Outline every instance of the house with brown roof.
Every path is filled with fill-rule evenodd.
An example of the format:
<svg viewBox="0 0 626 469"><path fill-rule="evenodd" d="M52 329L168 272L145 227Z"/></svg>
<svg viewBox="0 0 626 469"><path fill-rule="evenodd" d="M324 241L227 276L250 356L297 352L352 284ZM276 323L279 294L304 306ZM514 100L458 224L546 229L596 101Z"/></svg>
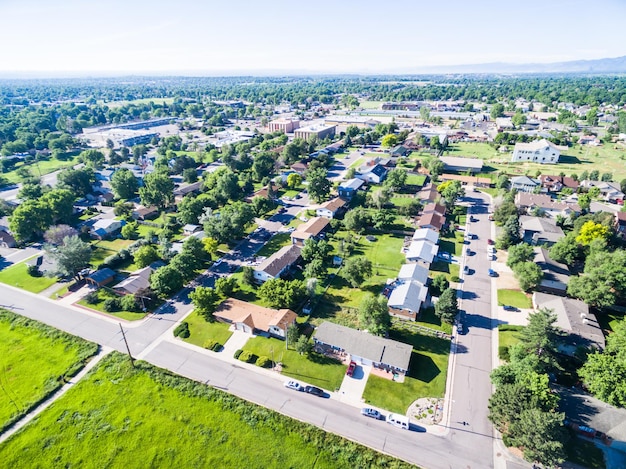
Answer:
<svg viewBox="0 0 626 469"><path fill-rule="evenodd" d="M564 176L544 175L540 175L539 178L542 188L549 193L553 193L560 192L562 189L567 188L572 189L572 191L576 192L579 186L578 181L570 177Z"/></svg>
<svg viewBox="0 0 626 469"><path fill-rule="evenodd" d="M440 199L440 195L437 189L437 184L429 183L421 188L416 194L416 198L423 202L435 202Z"/></svg>
<svg viewBox="0 0 626 469"><path fill-rule="evenodd" d="M245 199L248 203L249 202L256 197L259 197L268 198L269 190L269 184L254 192L251 196L250 196ZM276 195L279 189L279 186L271 182L272 186L272 190L274 195Z"/></svg>
<svg viewBox="0 0 626 469"><path fill-rule="evenodd" d="M615 213L616 221L616 230L622 237L626 236L626 212L621 212L621 211Z"/></svg>
<svg viewBox="0 0 626 469"><path fill-rule="evenodd" d="M258 282L263 283L268 280L278 278L300 259L301 249L298 245L291 244L283 247L278 251L271 255L255 268L253 273L254 277Z"/></svg>
<svg viewBox="0 0 626 469"><path fill-rule="evenodd" d="M154 206L148 207L141 206L137 206L135 210L133 210L132 215L133 219L138 220L146 220L153 219L157 217L159 213L158 208Z"/></svg>
<svg viewBox="0 0 626 469"><path fill-rule="evenodd" d="M547 216L555 218L559 215L568 216L571 214L579 214L581 210L580 206L575 203L568 203L552 199L549 195L543 194L535 194L523 192L517 192L515 199L515 205L525 211L530 212L536 208L542 211Z"/></svg>
<svg viewBox="0 0 626 469"><path fill-rule="evenodd" d="M445 224L446 220L445 216L439 214L439 213L434 212L422 214L422 215L417 222L417 228L429 228L440 232L442 228Z"/></svg>
<svg viewBox="0 0 626 469"><path fill-rule="evenodd" d="M283 339L285 338L287 329L290 325L295 324L297 316L296 313L289 309L281 309L279 310L267 308L235 299L229 298L220 304L217 309L213 314L216 319L226 323L233 324L235 330L241 331L252 334L261 333L265 333Z"/></svg>
<svg viewBox="0 0 626 469"><path fill-rule="evenodd" d="M489 178L473 176L468 176L456 174L443 173L438 178L443 182L452 180L456 180L460 182L464 185L470 184L476 187L490 187L493 183L491 179Z"/></svg>
<svg viewBox="0 0 626 469"><path fill-rule="evenodd" d="M290 166L291 170L301 175L305 175L303 174L308 170L308 166L306 163L302 162L296 162Z"/></svg>
<svg viewBox="0 0 626 469"><path fill-rule="evenodd" d="M334 198L320 205L320 206L316 211L317 216L332 219L342 211L346 205L346 201L340 198Z"/></svg>
<svg viewBox="0 0 626 469"><path fill-rule="evenodd" d="M320 236L330 223L329 218L317 217L313 217L306 222L299 226L297 228L291 235L292 244L296 245L303 246L305 241L311 238L316 238Z"/></svg>
<svg viewBox="0 0 626 469"><path fill-rule="evenodd" d="M445 216L446 212L446 208L444 205L436 203L429 203L424 206L424 207L422 211L422 214L426 214L435 213L440 215L441 216Z"/></svg>

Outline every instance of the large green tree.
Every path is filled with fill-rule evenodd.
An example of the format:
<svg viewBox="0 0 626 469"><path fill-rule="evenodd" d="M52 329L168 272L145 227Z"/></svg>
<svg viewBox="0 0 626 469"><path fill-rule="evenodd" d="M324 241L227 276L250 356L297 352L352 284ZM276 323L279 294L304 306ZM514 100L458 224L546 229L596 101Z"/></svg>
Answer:
<svg viewBox="0 0 626 469"><path fill-rule="evenodd" d="M67 189L73 192L76 197L83 197L92 192L92 186L95 181L95 176L93 170L88 167L83 169L67 169L60 172L57 177L57 187Z"/></svg>
<svg viewBox="0 0 626 469"><path fill-rule="evenodd" d="M508 256L506 264L508 267L513 268L514 265L520 262L524 262L531 261L534 257L534 251L532 246L528 244L524 243L519 243L519 244L511 246L508 251Z"/></svg>
<svg viewBox="0 0 626 469"><path fill-rule="evenodd" d="M458 301L456 289L448 288L442 292L435 306L435 314L443 321L450 324L453 323L458 313Z"/></svg>
<svg viewBox="0 0 626 469"><path fill-rule="evenodd" d="M344 218L344 225L346 229L359 233L365 230L366 227L371 223L371 219L367 211L362 207L357 207L347 212Z"/></svg>
<svg viewBox="0 0 626 469"><path fill-rule="evenodd" d="M365 257L359 256L361 257L353 257L347 260L340 274L354 287L358 287L367 279L371 277L372 273L372 263Z"/></svg>
<svg viewBox="0 0 626 469"><path fill-rule="evenodd" d="M359 322L362 329L365 329L372 334L382 336L386 335L391 325L391 318L388 311L387 299L381 295L374 295L370 293L365 296L362 301L359 308Z"/></svg>
<svg viewBox="0 0 626 469"><path fill-rule="evenodd" d="M116 197L122 199L133 199L139 187L137 178L134 175L129 169L123 168L116 171L111 178L111 186Z"/></svg>
<svg viewBox="0 0 626 469"><path fill-rule="evenodd" d="M79 271L87 267L90 261L92 252L90 244L82 241L79 236L74 235L65 237L62 244L57 246L54 250L50 251L50 255L56 260L58 271L63 275L75 277Z"/></svg>
<svg viewBox="0 0 626 469"><path fill-rule="evenodd" d="M179 290L183 287L184 281L183 275L175 268L171 264L158 269L154 272L152 274L150 278L150 288L163 298L171 295Z"/></svg>
<svg viewBox="0 0 626 469"><path fill-rule="evenodd" d="M315 203L320 203L327 199L329 192L330 194L331 183L328 179L328 173L326 169L320 167L307 171L306 178L308 185L308 194Z"/></svg>
<svg viewBox="0 0 626 469"><path fill-rule="evenodd" d="M167 173L162 171L156 171L149 174L144 177L144 186L139 189L139 192L142 204L148 206L154 205L162 209L172 203L174 199L173 191L174 189L174 183Z"/></svg>
<svg viewBox="0 0 626 469"><path fill-rule="evenodd" d="M264 283L258 290L259 297L261 298L272 307L277 308L293 308L304 299L306 292L306 288L303 282L299 280L295 280L289 281L281 279L270 279Z"/></svg>
<svg viewBox="0 0 626 469"><path fill-rule="evenodd" d="M541 281L543 277L543 273L540 266L532 262L519 262L513 266L513 270L516 277L522 290L527 291L534 289Z"/></svg>
<svg viewBox="0 0 626 469"><path fill-rule="evenodd" d="M195 311L207 321L213 321L213 314L215 311L220 300L220 296L213 288L207 287L198 287L188 295L194 305Z"/></svg>

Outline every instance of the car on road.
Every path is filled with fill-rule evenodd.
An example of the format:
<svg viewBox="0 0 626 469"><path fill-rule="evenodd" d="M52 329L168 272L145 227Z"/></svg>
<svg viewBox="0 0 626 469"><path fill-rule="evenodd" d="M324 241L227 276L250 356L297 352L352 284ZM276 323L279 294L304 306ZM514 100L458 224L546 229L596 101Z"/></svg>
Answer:
<svg viewBox="0 0 626 469"><path fill-rule="evenodd" d="M346 372L347 376L352 377L356 369L357 365L355 361L351 361L348 368Z"/></svg>
<svg viewBox="0 0 626 469"><path fill-rule="evenodd" d="M304 391L304 387L298 382L294 380L289 380L284 382L284 386L289 389L292 389L298 391Z"/></svg>
<svg viewBox="0 0 626 469"><path fill-rule="evenodd" d="M471 216L469 218L470 223L471 222L475 222L478 220L475 217Z"/></svg>
<svg viewBox="0 0 626 469"><path fill-rule="evenodd" d="M503 309L506 311L518 311L520 310L516 307L509 305L503 305Z"/></svg>
<svg viewBox="0 0 626 469"><path fill-rule="evenodd" d="M465 274L469 275L471 271L471 270L468 265L465 265L464 268L464 274Z"/></svg>
<svg viewBox="0 0 626 469"><path fill-rule="evenodd" d="M374 409L370 408L362 408L361 411L361 415L379 420L383 418L383 415L378 411Z"/></svg>
<svg viewBox="0 0 626 469"><path fill-rule="evenodd" d="M325 392L321 389L317 387L313 386L307 386L303 389L306 393L315 395L319 397L323 397Z"/></svg>
<svg viewBox="0 0 626 469"><path fill-rule="evenodd" d="M488 271L488 275L491 277L498 277L498 273L493 270L494 269L489 269Z"/></svg>
<svg viewBox="0 0 626 469"><path fill-rule="evenodd" d="M494 245L494 241L491 239L487 239L487 244L490 245Z"/></svg>
<svg viewBox="0 0 626 469"><path fill-rule="evenodd" d="M466 254L467 256L471 256L472 254L472 253L471 249L467 248L466 250Z"/></svg>

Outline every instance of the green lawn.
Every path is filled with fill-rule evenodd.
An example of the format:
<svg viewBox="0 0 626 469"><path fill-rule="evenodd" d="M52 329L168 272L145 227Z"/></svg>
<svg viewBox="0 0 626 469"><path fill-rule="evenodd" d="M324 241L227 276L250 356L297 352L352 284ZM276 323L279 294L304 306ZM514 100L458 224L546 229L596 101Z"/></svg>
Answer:
<svg viewBox="0 0 626 469"><path fill-rule="evenodd" d="M445 236L440 237L439 242L440 247L439 251L444 251L457 256L462 256L464 245L464 238L463 233L459 232L455 232L453 236Z"/></svg>
<svg viewBox="0 0 626 469"><path fill-rule="evenodd" d="M84 299L79 300L78 303L83 306L112 316L130 321L142 320L147 314L143 312L131 312L127 311L111 312L104 311L104 303L106 299L118 297L117 295L101 287L97 292L98 302L94 304L90 304Z"/></svg>
<svg viewBox="0 0 626 469"><path fill-rule="evenodd" d="M14 183L21 182L21 178L17 174L17 169L26 166L34 177L40 177L58 170L73 167L76 163L73 158L65 160L59 160L55 158L51 158L46 160L41 160L37 163L19 164L16 165L14 170L8 172L3 174L9 183Z"/></svg>
<svg viewBox="0 0 626 469"><path fill-rule="evenodd" d="M234 467L293 468L310 467L327 468L382 467L407 468L411 466L312 426L292 419L202 384L169 373L143 362L134 370L124 355L114 353L108 357L84 380L71 389L33 422L0 447L0 458L4 467L82 467L86 468L142 466L147 467L211 467L230 468Z"/></svg>
<svg viewBox="0 0 626 469"><path fill-rule="evenodd" d="M532 302L530 298L526 294L519 290L502 289L498 289L497 293L498 301L498 305L508 305L516 307L522 309L527 309L532 308Z"/></svg>
<svg viewBox="0 0 626 469"><path fill-rule="evenodd" d="M407 174L406 184L409 185L423 186L426 179L426 175L416 174Z"/></svg>
<svg viewBox="0 0 626 469"><path fill-rule="evenodd" d="M101 240L93 242L92 245L98 248L111 251L117 252L128 247L128 246L134 242L133 240L119 239L112 240ZM142 226L141 224L137 226Z"/></svg>
<svg viewBox="0 0 626 469"><path fill-rule="evenodd" d="M450 282L452 277L460 277L460 265L455 263L449 263L439 260L432 263L430 267L430 277L433 278L441 273L443 273Z"/></svg>
<svg viewBox="0 0 626 469"><path fill-rule="evenodd" d="M202 347L214 340L223 346L233 333L229 329L229 324L218 322L208 322L201 316L194 311L190 315L185 318L185 320L189 325L190 337L184 340L189 343Z"/></svg>
<svg viewBox="0 0 626 469"><path fill-rule="evenodd" d="M364 100L359 103L359 107L363 109L379 109L384 101L374 101Z"/></svg>
<svg viewBox="0 0 626 469"><path fill-rule="evenodd" d="M390 201L394 206L398 207L402 207L410 205L414 200L416 200L414 197L410 196L393 196L395 197L391 197Z"/></svg>
<svg viewBox="0 0 626 469"><path fill-rule="evenodd" d="M291 244L291 233L286 232L282 233L278 233L271 238L256 254L258 256L263 256L268 257L279 250L281 248L287 245Z"/></svg>
<svg viewBox="0 0 626 469"><path fill-rule="evenodd" d="M45 277L47 276L36 277L30 276L27 271L28 267L26 263L22 262L23 263L15 264L0 271L0 282L26 290L33 293L38 293L55 284L57 281L57 277Z"/></svg>
<svg viewBox="0 0 626 469"><path fill-rule="evenodd" d="M363 395L366 402L389 411L405 414L411 403L417 399L428 397L439 398L444 397L450 345L448 340L413 333L407 330L399 330L394 328L390 332L390 337L401 342L413 344L414 349L410 363L409 373L404 382L400 383L374 376L370 376Z"/></svg>
<svg viewBox="0 0 626 469"><path fill-rule="evenodd" d="M0 308L0 388L4 391L0 393L0 431L26 413L29 409L63 385L62 377L68 378L74 375L82 366L85 360L97 352L97 345L57 330L46 325L25 318Z"/></svg>
<svg viewBox="0 0 626 469"><path fill-rule="evenodd" d="M314 353L309 356L301 355L292 348L285 350L285 341L279 339L257 336L249 340L243 349L254 353L257 357L264 356L282 364L282 374L311 384L332 391L341 386L347 367L336 360Z"/></svg>
<svg viewBox="0 0 626 469"><path fill-rule="evenodd" d="M433 306L429 308L421 308L419 315L415 323L419 325L444 332L448 334L452 334L452 325L441 321L439 317L435 315ZM403 320L397 320L399 321L395 324L399 327L401 327L405 321Z"/></svg>

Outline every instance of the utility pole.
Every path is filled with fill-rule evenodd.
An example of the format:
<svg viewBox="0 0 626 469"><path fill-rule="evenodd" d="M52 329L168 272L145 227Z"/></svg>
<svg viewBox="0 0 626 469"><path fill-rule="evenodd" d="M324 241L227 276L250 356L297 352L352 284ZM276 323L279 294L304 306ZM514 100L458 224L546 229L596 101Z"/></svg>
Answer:
<svg viewBox="0 0 626 469"><path fill-rule="evenodd" d="M130 349L126 338L125 333L122 327L121 323L118 323L120 327L121 332L123 337L128 354L129 357L132 365L134 369L135 367L135 365L134 360L130 351Z"/></svg>

